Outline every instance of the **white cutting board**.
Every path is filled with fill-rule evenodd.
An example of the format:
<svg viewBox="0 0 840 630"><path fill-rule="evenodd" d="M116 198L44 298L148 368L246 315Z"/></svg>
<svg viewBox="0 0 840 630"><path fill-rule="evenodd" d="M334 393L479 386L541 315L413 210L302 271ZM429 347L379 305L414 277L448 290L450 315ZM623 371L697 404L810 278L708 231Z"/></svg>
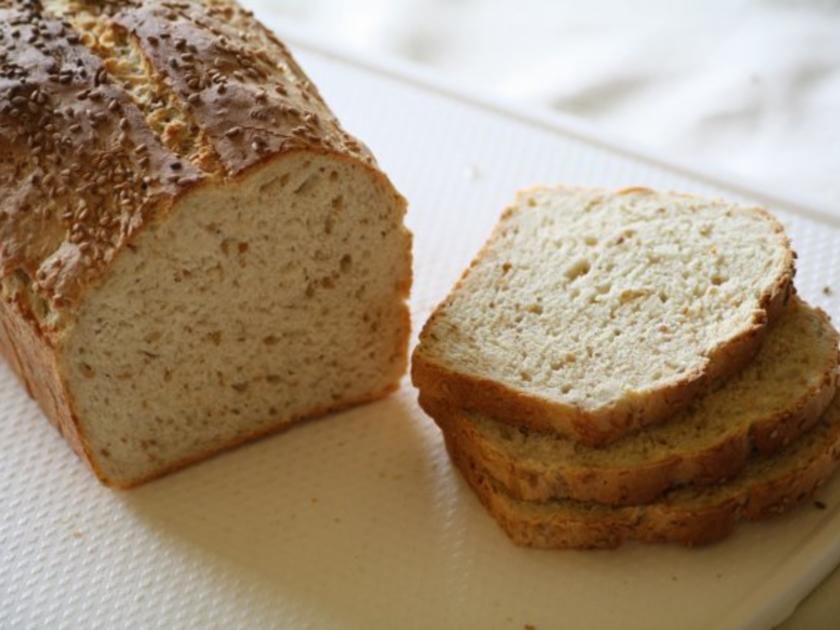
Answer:
<svg viewBox="0 0 840 630"><path fill-rule="evenodd" d="M3 366L0 370L0 628L159 627L524 628L764 628L781 621L840 559L840 480L818 493L829 509L819 510L809 503L795 513L764 524L746 526L728 541L702 550L634 545L610 552L545 552L513 547L450 466L435 427L419 410L409 382L390 399L293 429L128 493L102 488L81 465ZM764 201L783 219L800 254L798 282L802 295L840 316L840 297L823 294L827 285L839 296L840 224L801 208L621 151L567 121L461 100L416 74L391 67L377 71L297 43L298 58L347 127L366 141L411 205L408 220L415 236L414 326L416 330L478 248L516 189L543 181L611 186L640 184Z"/></svg>

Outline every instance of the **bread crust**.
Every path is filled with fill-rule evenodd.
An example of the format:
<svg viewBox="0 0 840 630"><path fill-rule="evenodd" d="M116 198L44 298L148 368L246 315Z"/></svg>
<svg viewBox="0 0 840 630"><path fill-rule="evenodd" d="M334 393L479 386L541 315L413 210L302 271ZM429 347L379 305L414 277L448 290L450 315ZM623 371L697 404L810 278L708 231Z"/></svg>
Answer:
<svg viewBox="0 0 840 630"><path fill-rule="evenodd" d="M639 466L592 467L574 466L558 459L549 471L530 466L528 461L514 458L500 449L494 448L478 435L471 423L459 417L459 410L444 401L431 400L421 394L419 404L434 420L446 435L456 436L461 451L480 464L514 499L542 502L563 498L600 503L615 506L639 505L653 502L670 488L685 484L703 486L712 485L737 475L755 451L764 456L773 455L813 427L836 395L837 375L837 362L825 368L820 383L795 400L784 410L759 420L754 424L721 436L718 442L704 449L650 460Z"/></svg>
<svg viewBox="0 0 840 630"><path fill-rule="evenodd" d="M610 406L591 411L539 397L480 376L458 371L436 362L423 352L423 341L442 314L448 298L435 309L420 333L420 342L412 356L411 374L413 384L429 398L447 400L458 406L488 414L510 424L538 431L553 431L592 447L603 446L645 426L663 422L721 381L738 371L752 359L761 346L769 324L776 320L794 292L795 254L781 224L766 210L755 208L757 212L770 223L786 249L784 271L772 286L759 297L751 325L726 343L720 345L708 354L705 364L680 380L654 390L633 393ZM512 208L507 208L493 233L450 292L455 294L475 266L479 263L511 214ZM616 193L654 193L647 188L637 187Z"/></svg>
<svg viewBox="0 0 840 630"><path fill-rule="evenodd" d="M96 471L77 418L73 412L66 385L58 367L56 349L48 336L41 333L36 318L31 312L27 301L18 297L14 297L9 300L0 300L0 351L30 396L37 401L45 415L84 462Z"/></svg>
<svg viewBox="0 0 840 630"><path fill-rule="evenodd" d="M446 443L452 460L482 503L515 544L546 549L613 549L630 540L648 543L677 543L688 546L704 545L721 540L731 534L739 521L764 519L787 511L808 497L832 475L840 460L840 425L835 425L817 454L784 474L753 484L740 493L706 505L682 505L665 501L649 505L611 508L590 513L584 509L568 514L560 513L550 514L529 512L521 503L507 496L475 459L465 452L457 436L447 436Z"/></svg>
<svg viewBox="0 0 840 630"><path fill-rule="evenodd" d="M37 3L21 3L13 8L0 8L0 30L6 43L19 39L21 45L5 46L6 63L0 71L0 151L8 158L0 162L0 276L20 270L31 279L33 291L60 315L72 320L73 308L107 273L118 253L129 247L143 228L165 217L184 195L202 185L229 185L270 160L301 150L344 157L364 165L393 189L366 147L344 130L283 44L235 2L205 3L189 0L174 5L162 3L79 3L72 11L90 11L101 23L126 34L148 66L150 89L163 91L183 120L162 132L153 128L143 104L112 75L120 60L98 56L96 33L75 31L72 12L56 16ZM194 128L191 151L182 150L172 137ZM65 66L56 65L55 58L65 59Z"/></svg>

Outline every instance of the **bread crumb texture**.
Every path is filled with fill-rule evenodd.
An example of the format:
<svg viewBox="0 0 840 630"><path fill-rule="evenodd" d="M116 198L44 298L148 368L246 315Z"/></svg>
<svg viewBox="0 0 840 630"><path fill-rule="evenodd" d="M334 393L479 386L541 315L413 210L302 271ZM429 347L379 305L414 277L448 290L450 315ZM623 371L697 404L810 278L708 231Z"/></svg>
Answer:
<svg viewBox="0 0 840 630"><path fill-rule="evenodd" d="M598 189L543 188L524 192L505 213L490 241L425 327L417 354L423 361L470 378L492 381L511 391L558 403L586 413L605 409L628 397L672 386L706 371L710 355L760 325L769 299L792 274L792 254L781 226L761 209L674 193L658 193L640 188L612 193Z"/></svg>

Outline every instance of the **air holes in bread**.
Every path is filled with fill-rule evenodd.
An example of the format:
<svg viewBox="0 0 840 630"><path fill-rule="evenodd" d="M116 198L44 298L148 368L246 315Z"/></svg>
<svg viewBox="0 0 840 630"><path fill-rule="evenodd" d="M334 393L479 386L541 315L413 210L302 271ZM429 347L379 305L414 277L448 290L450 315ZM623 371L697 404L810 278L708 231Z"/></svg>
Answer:
<svg viewBox="0 0 840 630"><path fill-rule="evenodd" d="M565 274L568 280L572 282L581 276L585 276L590 270L591 266L589 261L585 259L582 259L575 262L566 270Z"/></svg>

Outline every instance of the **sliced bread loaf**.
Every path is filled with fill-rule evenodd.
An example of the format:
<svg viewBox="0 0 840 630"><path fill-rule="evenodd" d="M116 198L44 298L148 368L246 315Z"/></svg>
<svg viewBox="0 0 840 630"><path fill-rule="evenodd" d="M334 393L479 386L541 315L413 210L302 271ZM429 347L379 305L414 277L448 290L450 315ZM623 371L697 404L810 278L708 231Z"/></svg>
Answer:
<svg viewBox="0 0 840 630"><path fill-rule="evenodd" d="M403 225L406 204L363 144L346 133L286 48L246 10L231 0L164 2L52 2L0 2L0 350L51 421L102 481L118 487L132 486L251 439L325 413L379 398L397 387L406 366L410 317L406 301L411 281L411 237Z"/></svg>
<svg viewBox="0 0 840 630"><path fill-rule="evenodd" d="M647 542L676 542L688 545L709 543L727 536L740 519L757 520L785 511L809 495L832 474L840 458L840 397L834 399L817 425L776 456L752 458L741 475L731 481L703 489L687 487L669 492L659 501L649 505L614 508L600 504L561 500L544 503L515 500L484 469L483 464L468 454L457 435L447 436L447 445L454 461L483 503L516 544L545 548L611 548L631 539Z"/></svg>
<svg viewBox="0 0 840 630"><path fill-rule="evenodd" d="M555 431L595 447L615 440L635 429L667 419L701 393L710 382L738 371L759 348L766 322L774 317L790 293L795 258L780 224L762 209L675 193L658 193L641 187L616 191L558 187L525 191L505 213L492 237L443 303L426 323L413 358L412 380L425 395L496 416L510 424Z"/></svg>
<svg viewBox="0 0 840 630"><path fill-rule="evenodd" d="M456 434L461 448L470 456L476 458L512 497L535 501L564 498L618 505L649 503L669 488L686 483L709 485L735 475L743 468L753 450L769 456L815 424L835 394L838 359L838 335L824 312L793 298L782 316L771 326L761 350L748 366L719 389L697 400L692 406L669 422L652 426L598 450L584 446L558 435L517 429L478 413L461 411L421 396L421 404L447 433Z"/></svg>

